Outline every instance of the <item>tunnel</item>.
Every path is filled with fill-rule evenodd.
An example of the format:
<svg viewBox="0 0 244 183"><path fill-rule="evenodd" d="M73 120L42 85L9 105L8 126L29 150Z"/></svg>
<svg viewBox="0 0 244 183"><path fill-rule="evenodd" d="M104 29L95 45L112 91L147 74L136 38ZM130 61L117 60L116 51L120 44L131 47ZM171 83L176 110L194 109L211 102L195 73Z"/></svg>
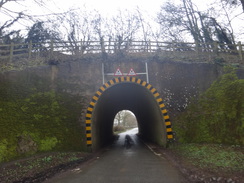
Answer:
<svg viewBox="0 0 244 183"><path fill-rule="evenodd" d="M128 110L132 111L135 115L138 123L139 134L141 138L155 143L160 145L165 146L167 142L167 138L172 137L171 133L172 131L171 126L167 112L161 98L155 88L154 88L149 84L139 79L128 77L122 77L110 81L100 88L96 94L93 98L87 111L86 118L86 126L87 144L91 146L93 150L97 150L102 147L107 145L112 142L114 137L113 132L113 125L115 116L119 111L124 110Z"/></svg>

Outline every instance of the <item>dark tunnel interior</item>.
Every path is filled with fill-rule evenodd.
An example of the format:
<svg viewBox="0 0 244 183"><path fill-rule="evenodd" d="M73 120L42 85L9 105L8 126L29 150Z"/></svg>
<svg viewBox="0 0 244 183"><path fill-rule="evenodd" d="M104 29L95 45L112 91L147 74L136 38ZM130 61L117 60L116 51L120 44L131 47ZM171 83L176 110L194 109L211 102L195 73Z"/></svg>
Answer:
<svg viewBox="0 0 244 183"><path fill-rule="evenodd" d="M142 86L135 83L119 83L105 90L99 98L93 112L92 119L92 131L93 149L98 149L112 142L113 138L113 124L115 116L119 111L124 110L128 110L132 111L135 115L137 119L139 131L140 136L145 139L149 140L156 143L160 145L166 145L166 135L164 122L163 117L158 104L155 98L151 92L146 88Z"/></svg>

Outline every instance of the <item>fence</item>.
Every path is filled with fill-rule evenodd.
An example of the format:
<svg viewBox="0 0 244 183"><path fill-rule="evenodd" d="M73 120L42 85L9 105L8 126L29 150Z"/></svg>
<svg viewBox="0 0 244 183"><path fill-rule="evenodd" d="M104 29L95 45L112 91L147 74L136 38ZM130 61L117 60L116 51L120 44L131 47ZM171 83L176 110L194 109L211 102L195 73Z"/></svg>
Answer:
<svg viewBox="0 0 244 183"><path fill-rule="evenodd" d="M53 57L54 53L69 55L76 55L81 56L85 54L104 53L113 54L119 52L136 53L140 52L149 53L163 53L168 52L177 53L188 52L194 53L197 55L203 54L207 55L211 54L218 55L222 53L233 55L237 56L240 63L243 63L243 49L244 45L239 42L236 45L220 44L216 42L209 44L188 43L182 42L171 42L149 41L129 41L125 42L113 41L90 41L68 42L61 42L49 41L51 42L36 43L28 42L30 43L13 44L15 43L7 44L0 44L0 59L6 59L10 62L12 62L14 57L23 57L31 59L33 55L44 55L50 59Z"/></svg>

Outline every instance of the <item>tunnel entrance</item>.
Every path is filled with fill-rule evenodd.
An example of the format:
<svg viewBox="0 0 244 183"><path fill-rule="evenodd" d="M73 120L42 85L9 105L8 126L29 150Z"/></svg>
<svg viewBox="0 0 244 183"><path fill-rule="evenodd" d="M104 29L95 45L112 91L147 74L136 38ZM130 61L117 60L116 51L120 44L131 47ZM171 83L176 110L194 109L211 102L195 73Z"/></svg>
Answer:
<svg viewBox="0 0 244 183"><path fill-rule="evenodd" d="M115 78L104 84L96 93L93 97L87 110L86 117L86 129L87 145L93 148L91 150L96 150L112 142L113 140L113 125L115 116L119 111L124 110L129 110L133 112L137 118L139 133L140 136L145 139L161 145L165 146L167 142L167 139L173 139L171 124L168 114L162 99L156 89L146 82L136 78L132 77L121 77L119 78Z"/></svg>

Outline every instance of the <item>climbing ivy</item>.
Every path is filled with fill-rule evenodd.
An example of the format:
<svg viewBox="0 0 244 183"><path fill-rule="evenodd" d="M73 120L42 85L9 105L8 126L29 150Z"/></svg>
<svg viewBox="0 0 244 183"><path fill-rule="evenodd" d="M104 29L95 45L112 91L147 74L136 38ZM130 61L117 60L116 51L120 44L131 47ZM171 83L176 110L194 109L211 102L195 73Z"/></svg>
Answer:
<svg viewBox="0 0 244 183"><path fill-rule="evenodd" d="M235 144L244 144L244 80L238 78L234 69L229 67L226 67L222 76L214 82L208 90L200 96L198 100L194 99L188 107L187 110L177 117L176 121L175 126L176 131L181 142L203 142L212 143Z"/></svg>
<svg viewBox="0 0 244 183"><path fill-rule="evenodd" d="M8 153L7 148L8 143L6 139L4 139L0 141L0 162L1 162L6 158Z"/></svg>
<svg viewBox="0 0 244 183"><path fill-rule="evenodd" d="M42 151L49 151L53 149L56 145L58 142L57 138L55 137L48 137L40 141L40 145L39 150Z"/></svg>
<svg viewBox="0 0 244 183"><path fill-rule="evenodd" d="M80 98L50 89L50 85L49 81L41 80L40 79L35 82L24 83L18 82L2 82L0 86L0 162L4 161L8 161L21 156L26 156L35 153L46 151L78 151L83 149L82 144L82 140L83 136L81 127L78 123L81 107L78 102ZM17 150L20 137L33 140L37 146L37 152L27 152L21 155Z"/></svg>

